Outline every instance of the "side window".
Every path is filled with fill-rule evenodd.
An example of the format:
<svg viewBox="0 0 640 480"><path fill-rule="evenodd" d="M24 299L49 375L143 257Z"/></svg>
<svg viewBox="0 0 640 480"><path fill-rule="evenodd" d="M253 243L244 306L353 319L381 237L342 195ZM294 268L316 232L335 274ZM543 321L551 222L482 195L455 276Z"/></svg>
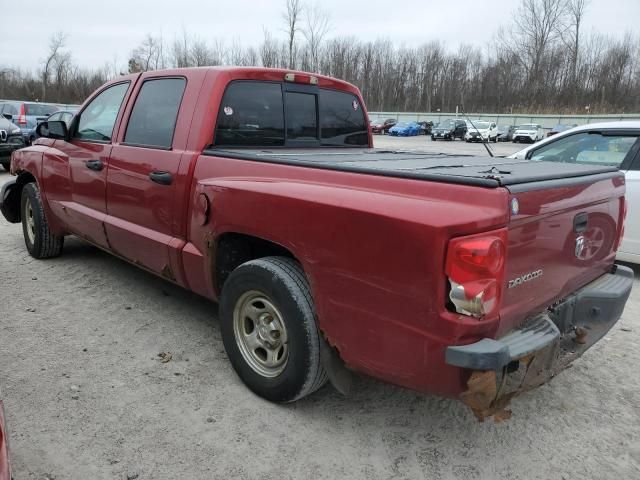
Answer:
<svg viewBox="0 0 640 480"><path fill-rule="evenodd" d="M283 146L285 140L282 86L278 83L259 82L249 81L238 81L229 85L224 94L218 114L215 138L215 145L220 146Z"/></svg>
<svg viewBox="0 0 640 480"><path fill-rule="evenodd" d="M368 146L368 131L362 106L357 98L349 93L330 90L320 89L319 95L320 111L321 145L335 145Z"/></svg>
<svg viewBox="0 0 640 480"><path fill-rule="evenodd" d="M286 108L286 124L287 122L286 135L288 140L303 140L317 141L318 136L317 121L316 95L294 92L285 92Z"/></svg>
<svg viewBox="0 0 640 480"><path fill-rule="evenodd" d="M165 78L145 81L140 89L129 119L124 139L124 143L136 145L166 148L171 148L179 108L186 84L185 78Z"/></svg>
<svg viewBox="0 0 640 480"><path fill-rule="evenodd" d="M638 136L614 135L603 135L599 133L584 132L565 137L535 150L532 154L531 159L548 161L580 163L603 165L610 165L620 167L638 139Z"/></svg>
<svg viewBox="0 0 640 480"><path fill-rule="evenodd" d="M113 133L114 126L119 110L130 83L128 82L114 85L103 91L90 102L80 115L78 126L75 133L74 138L85 140L104 141L110 141Z"/></svg>

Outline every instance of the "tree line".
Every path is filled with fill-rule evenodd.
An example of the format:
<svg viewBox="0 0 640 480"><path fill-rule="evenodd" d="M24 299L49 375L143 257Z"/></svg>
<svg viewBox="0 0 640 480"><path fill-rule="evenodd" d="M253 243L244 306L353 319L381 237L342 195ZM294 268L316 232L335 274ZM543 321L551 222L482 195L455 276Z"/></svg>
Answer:
<svg viewBox="0 0 640 480"><path fill-rule="evenodd" d="M174 67L229 65L276 67L309 71L345 79L361 88L368 109L374 111L401 111L452 112L458 106L470 112L485 113L635 113L640 110L640 38L630 32L618 37L603 35L595 31L585 34L583 27L584 17L589 7L589 0L522 0L511 24L502 26L488 45L462 45L453 51L442 41L429 41L414 47L397 46L389 39L364 41L348 36L331 36L331 17L318 4L304 4L302 0L285 0L282 16L284 39L264 28L262 42L255 47L218 39L208 40L189 33L185 28L171 40L150 33L132 50L125 69L110 63L99 69L85 69L75 64L71 53L65 47L67 36L60 32L51 38L47 55L39 70L34 73L0 66L0 98L15 98L66 103L80 103L96 88L109 79L122 74Z"/></svg>

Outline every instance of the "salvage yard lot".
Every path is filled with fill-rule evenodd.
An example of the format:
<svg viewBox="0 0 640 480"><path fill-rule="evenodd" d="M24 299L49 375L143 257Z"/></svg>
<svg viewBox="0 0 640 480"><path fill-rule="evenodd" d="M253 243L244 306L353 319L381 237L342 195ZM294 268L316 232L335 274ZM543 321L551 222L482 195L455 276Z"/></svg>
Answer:
<svg viewBox="0 0 640 480"><path fill-rule="evenodd" d="M423 395L359 377L353 397L343 398L329 386L293 405L273 405L252 394L237 377L225 357L214 304L70 237L60 258L40 262L30 257L24 248L21 227L0 219L0 378L8 419L16 479L208 479L263 478L475 479L486 478L529 479L640 478L640 416L636 407L640 404L640 282L638 278L622 319L605 338L551 383L513 401L514 418L502 424L479 423L461 402ZM432 142L425 136L402 139L375 136L376 147L486 155L482 145L459 142ZM490 145L499 156L520 150L519 144ZM11 177L2 171L0 185Z"/></svg>

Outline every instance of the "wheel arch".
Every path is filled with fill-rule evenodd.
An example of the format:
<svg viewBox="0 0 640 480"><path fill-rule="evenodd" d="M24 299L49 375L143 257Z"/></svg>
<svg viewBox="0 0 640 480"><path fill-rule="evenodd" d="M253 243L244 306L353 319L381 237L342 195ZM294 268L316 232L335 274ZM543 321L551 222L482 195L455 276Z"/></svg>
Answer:
<svg viewBox="0 0 640 480"><path fill-rule="evenodd" d="M6 185L6 187L2 189L1 207L2 213L7 221L11 223L21 223L21 201L22 191L25 185L32 182L37 184L37 181L34 175L28 171L19 171L16 179L12 182Z"/></svg>
<svg viewBox="0 0 640 480"><path fill-rule="evenodd" d="M213 258L213 278L216 292L218 296L222 290L224 283L232 271L242 264L248 261L271 256L282 256L290 258L297 261L302 267L304 272L304 267L302 263L290 249L276 242L257 236L233 231L229 231L218 236L215 243L215 248ZM310 277L305 270L305 276Z"/></svg>

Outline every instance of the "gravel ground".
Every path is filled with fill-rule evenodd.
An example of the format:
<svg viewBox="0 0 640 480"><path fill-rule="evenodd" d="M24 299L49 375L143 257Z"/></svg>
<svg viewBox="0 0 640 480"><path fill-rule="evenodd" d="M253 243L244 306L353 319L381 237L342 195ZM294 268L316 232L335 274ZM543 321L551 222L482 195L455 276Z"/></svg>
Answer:
<svg viewBox="0 0 640 480"><path fill-rule="evenodd" d="M276 479L324 478L411 479L640 479L640 377L636 366L640 363L640 277L621 321L598 345L552 382L513 401L513 419L500 424L480 423L457 401L426 396L359 377L355 394L345 399L328 386L302 402L286 406L272 405L251 394L238 380L227 361L220 336L215 305L71 237L60 258L37 262L25 252L20 226L0 220L0 377L9 425L16 479ZM421 137L406 139L376 138L377 146L421 149L432 142ZM458 143L437 145L439 150L480 147ZM172 359L164 364L158 354L170 351ZM1 172L0 185L10 176Z"/></svg>

